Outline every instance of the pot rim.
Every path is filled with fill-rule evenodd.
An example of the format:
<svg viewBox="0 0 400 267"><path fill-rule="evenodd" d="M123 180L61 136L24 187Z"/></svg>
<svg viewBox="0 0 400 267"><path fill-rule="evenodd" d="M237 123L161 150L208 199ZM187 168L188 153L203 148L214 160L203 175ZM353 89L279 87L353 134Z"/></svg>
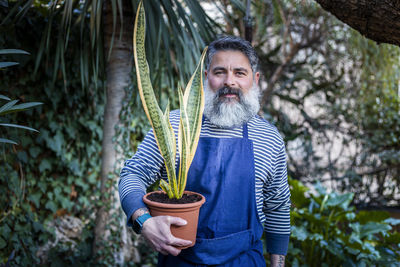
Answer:
<svg viewBox="0 0 400 267"><path fill-rule="evenodd" d="M147 196L154 193L161 193L166 194L165 192L161 190L156 190L158 191L153 191L148 193L143 196L143 200L146 205L162 208L172 208L176 209L183 208L181 209L191 208L195 207L200 206L205 203L205 197L201 194L196 192L188 191L185 190L184 193L191 194L195 194L201 196L201 200L198 201L193 203L180 204L168 203L164 203L148 200Z"/></svg>

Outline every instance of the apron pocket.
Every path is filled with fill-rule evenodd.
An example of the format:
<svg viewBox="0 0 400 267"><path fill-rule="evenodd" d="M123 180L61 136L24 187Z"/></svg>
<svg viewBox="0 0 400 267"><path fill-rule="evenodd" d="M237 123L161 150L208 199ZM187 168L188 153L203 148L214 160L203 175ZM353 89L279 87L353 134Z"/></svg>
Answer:
<svg viewBox="0 0 400 267"><path fill-rule="evenodd" d="M178 257L181 257L186 260L197 264L216 265L222 264L227 262L233 259L242 253L251 249L252 243L252 229L247 230L212 239L197 238L195 246L184 250L180 253Z"/></svg>

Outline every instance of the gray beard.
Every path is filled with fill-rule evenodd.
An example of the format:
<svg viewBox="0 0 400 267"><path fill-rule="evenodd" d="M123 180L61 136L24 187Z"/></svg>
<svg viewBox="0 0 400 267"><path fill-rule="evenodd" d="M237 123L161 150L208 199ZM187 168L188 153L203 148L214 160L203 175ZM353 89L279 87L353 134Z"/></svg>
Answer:
<svg viewBox="0 0 400 267"><path fill-rule="evenodd" d="M218 97L218 93L211 90L208 85L208 80L206 80L204 84L205 105L204 112L205 117L209 119L211 123L222 128L231 128L240 126L244 123L249 121L259 111L260 107L259 98L260 100L260 89L254 81L252 87L247 94L239 94L239 101L226 99L222 100Z"/></svg>

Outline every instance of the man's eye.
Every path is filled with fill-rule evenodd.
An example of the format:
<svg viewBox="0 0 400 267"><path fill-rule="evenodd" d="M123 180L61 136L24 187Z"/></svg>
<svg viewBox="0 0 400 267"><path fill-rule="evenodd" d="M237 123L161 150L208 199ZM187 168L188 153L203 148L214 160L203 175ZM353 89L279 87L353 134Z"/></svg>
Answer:
<svg viewBox="0 0 400 267"><path fill-rule="evenodd" d="M237 72L236 74L239 76L244 76L246 74L243 72Z"/></svg>

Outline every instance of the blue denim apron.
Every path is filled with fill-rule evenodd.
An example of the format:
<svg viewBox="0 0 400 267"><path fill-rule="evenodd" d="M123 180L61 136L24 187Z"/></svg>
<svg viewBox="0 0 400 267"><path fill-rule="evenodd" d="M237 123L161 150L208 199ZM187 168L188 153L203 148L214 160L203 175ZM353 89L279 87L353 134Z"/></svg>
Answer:
<svg viewBox="0 0 400 267"><path fill-rule="evenodd" d="M261 239L263 228L259 220L256 208L254 159L253 152L253 143L248 138L247 123L243 127L243 138L200 138L195 157L188 173L187 190L198 192L205 196L207 202L200 208L199 221L196 242L195 246L184 250L177 256L159 254L158 266L178 267L182 266L207 266L211 265L218 266L266 266L263 254L263 248Z"/></svg>

